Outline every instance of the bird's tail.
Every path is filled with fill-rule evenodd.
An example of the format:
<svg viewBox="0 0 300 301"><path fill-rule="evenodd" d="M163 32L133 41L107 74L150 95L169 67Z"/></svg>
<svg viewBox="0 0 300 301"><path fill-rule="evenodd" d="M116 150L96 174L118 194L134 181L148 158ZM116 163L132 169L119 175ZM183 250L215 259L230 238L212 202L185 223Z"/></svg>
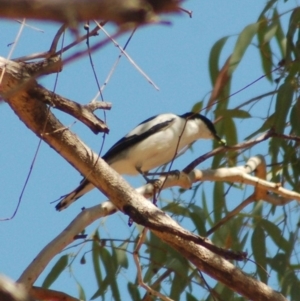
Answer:
<svg viewBox="0 0 300 301"><path fill-rule="evenodd" d="M61 211L65 209L69 206L79 198L94 188L93 184L86 179L83 179L78 187L68 194L65 195L60 198L60 202L55 206L56 210Z"/></svg>

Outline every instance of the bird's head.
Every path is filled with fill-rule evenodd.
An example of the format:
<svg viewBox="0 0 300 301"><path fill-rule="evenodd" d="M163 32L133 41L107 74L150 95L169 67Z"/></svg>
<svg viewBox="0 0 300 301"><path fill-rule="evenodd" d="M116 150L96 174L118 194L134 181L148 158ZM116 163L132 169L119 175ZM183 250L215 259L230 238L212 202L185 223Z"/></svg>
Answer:
<svg viewBox="0 0 300 301"><path fill-rule="evenodd" d="M187 121L187 125L193 123L194 125L195 123L198 128L198 139L216 139L222 146L226 146L226 141L223 139L218 135L214 125L208 118L202 115L197 113L190 112L182 115L181 116L181 117L186 119Z"/></svg>

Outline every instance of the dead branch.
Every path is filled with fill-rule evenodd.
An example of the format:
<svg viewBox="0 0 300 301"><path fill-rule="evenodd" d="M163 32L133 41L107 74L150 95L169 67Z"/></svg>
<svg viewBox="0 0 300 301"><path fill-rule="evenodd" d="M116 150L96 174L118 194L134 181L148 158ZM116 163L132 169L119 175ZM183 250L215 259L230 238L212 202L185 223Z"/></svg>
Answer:
<svg viewBox="0 0 300 301"><path fill-rule="evenodd" d="M97 109L111 110L111 103L99 101L94 101L86 105L82 105L78 103L63 97L50 91L39 85L34 86L30 91L31 96L49 105L54 108L62 111L74 117L79 120L88 127L96 134L103 132L108 133L109 130L106 124L93 113Z"/></svg>
<svg viewBox="0 0 300 301"><path fill-rule="evenodd" d="M158 1L148 0L87 0L83 1L79 0L68 0L64 1L56 0L48 0L43 1L37 0L32 0L28 1L22 0L0 0L0 17L5 18L16 19L21 18L54 21L68 24L74 27L79 22L83 22L94 19L99 20L105 20L113 22L120 25L130 23L135 26L139 24L150 23L158 20L157 14L168 12L180 12L179 4L181 0L164 0Z"/></svg>
<svg viewBox="0 0 300 301"><path fill-rule="evenodd" d="M27 268L23 272L18 281L21 283L26 284L27 288L30 288L42 272L53 258L62 251L65 247L74 242L76 235L82 231L86 226L92 223L99 218L107 216L112 214L117 211L116 207L110 202L104 202L101 204L84 210L54 239L46 246L43 249Z"/></svg>
<svg viewBox="0 0 300 301"><path fill-rule="evenodd" d="M30 63L23 63L23 67L30 75L35 77L36 78L40 76L45 75L61 72L63 66L62 63L60 56L54 56L38 62Z"/></svg>

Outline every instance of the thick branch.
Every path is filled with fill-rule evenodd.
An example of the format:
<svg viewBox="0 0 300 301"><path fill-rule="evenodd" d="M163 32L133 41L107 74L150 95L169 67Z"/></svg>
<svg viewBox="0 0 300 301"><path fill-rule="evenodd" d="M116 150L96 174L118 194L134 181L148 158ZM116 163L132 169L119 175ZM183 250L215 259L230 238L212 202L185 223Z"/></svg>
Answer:
<svg viewBox="0 0 300 301"><path fill-rule="evenodd" d="M56 21L73 25L80 21L85 21L94 19L111 21L118 24L129 23L139 24L157 21L156 13L178 11L179 9L178 5L180 1L164 0L159 1L133 0L63 0L32 0L28 1L24 0L0 0L0 17L4 18L17 19L23 18L44 20L51 21Z"/></svg>
<svg viewBox="0 0 300 301"><path fill-rule="evenodd" d="M111 108L111 104L106 102L95 101L91 103L86 105L82 105L78 103L63 97L50 91L39 85L36 85L30 92L31 96L34 97L56 109L58 109L74 117L79 120L92 130L96 134L103 132L108 133L109 130L106 124L93 113L94 110L100 109L104 109L108 110Z"/></svg>
<svg viewBox="0 0 300 301"><path fill-rule="evenodd" d="M199 270L203 271L209 275L215 275L212 277L222 282L233 290L251 300L260 301L276 301L283 300L288 301L281 294L273 290L263 283L247 275L229 262L218 256L208 251L204 248L196 245L192 242L187 242L183 240L177 239L176 242L168 241L168 237L164 240L174 247L174 243L180 243L176 246L176 250L179 252L195 265ZM160 235L158 233L154 232L156 235ZM173 240L170 236L169 240ZM248 294L245 294L246 290Z"/></svg>
<svg viewBox="0 0 300 301"><path fill-rule="evenodd" d="M193 183L209 181L217 181L239 183L249 184L255 188L255 198L264 200L275 205L282 205L286 204L292 200L296 200L300 203L300 193L283 188L280 183L276 183L265 180L266 174L266 167L264 159L261 155L250 157L245 165L228 168L211 169L201 170L196 169L191 171L189 174L182 172L178 175L169 175L165 181L165 177L160 178L160 182L164 189L171 187L178 186L182 188L187 189L191 187ZM137 189L138 192L146 197L150 197L153 195L154 189L152 184L147 184ZM270 191L280 196L280 198L268 194ZM255 170L255 176L249 175L249 173L254 172ZM161 185L158 189L162 189Z"/></svg>

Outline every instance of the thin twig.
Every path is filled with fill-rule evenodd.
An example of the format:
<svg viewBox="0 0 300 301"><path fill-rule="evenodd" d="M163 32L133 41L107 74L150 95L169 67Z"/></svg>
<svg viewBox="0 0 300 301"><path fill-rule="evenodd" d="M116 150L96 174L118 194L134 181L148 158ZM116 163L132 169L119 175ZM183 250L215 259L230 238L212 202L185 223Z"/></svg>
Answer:
<svg viewBox="0 0 300 301"><path fill-rule="evenodd" d="M209 158L221 153L227 152L229 150L236 150L249 148L268 139L273 136L273 130L270 130L262 135L255 139L240 143L233 146L225 146L219 147L199 157L193 161L183 169L183 173L184 172L188 174L194 169L201 163Z"/></svg>
<svg viewBox="0 0 300 301"><path fill-rule="evenodd" d="M119 48L119 49L122 53L129 61L146 79L158 92L159 90L159 88L147 74L137 65L131 57L127 54L123 48L121 48L119 44L115 41L115 37L114 36L110 36L108 32L96 21L95 21L102 30L107 36L114 44L115 46Z"/></svg>
<svg viewBox="0 0 300 301"><path fill-rule="evenodd" d="M92 101L92 102L95 101L104 90L112 76L115 71L115 70L119 63L122 56L122 52L121 52L116 60L113 65L101 88L96 95ZM125 50L127 47L132 37L136 30L136 27L132 32L125 44L123 48ZM98 26L97 27L98 29Z"/></svg>
<svg viewBox="0 0 300 301"><path fill-rule="evenodd" d="M240 204L237 207L231 211L222 219L214 226L209 230L206 232L206 236L209 236L224 224L227 222L232 218L237 215L240 211L246 207L246 206L255 201L254 194L253 194L250 196Z"/></svg>

